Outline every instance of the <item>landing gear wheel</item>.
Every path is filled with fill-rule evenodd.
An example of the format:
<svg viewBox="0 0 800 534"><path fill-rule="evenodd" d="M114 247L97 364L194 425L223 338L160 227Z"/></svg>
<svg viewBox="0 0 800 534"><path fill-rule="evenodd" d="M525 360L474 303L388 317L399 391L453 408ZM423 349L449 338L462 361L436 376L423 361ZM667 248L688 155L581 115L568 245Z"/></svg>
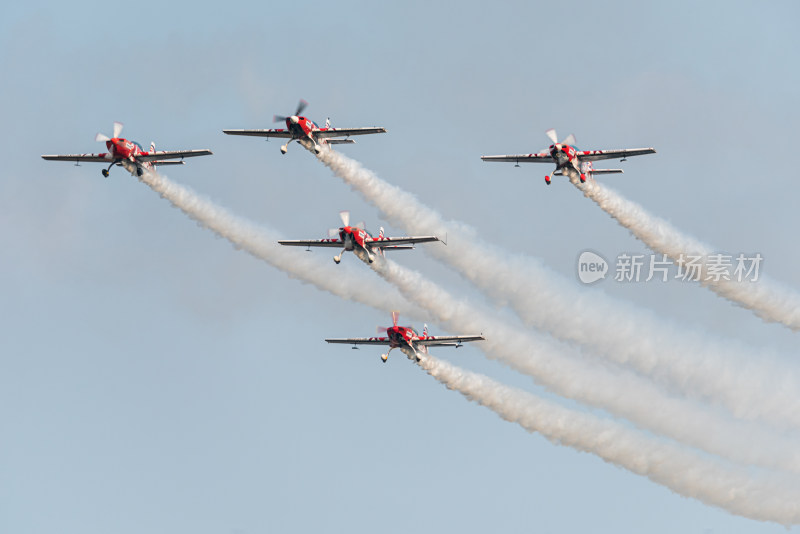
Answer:
<svg viewBox="0 0 800 534"><path fill-rule="evenodd" d="M582 174L581 173L580 178L581 183L585 183L586 182L586 178L585 174Z"/></svg>
<svg viewBox="0 0 800 534"><path fill-rule="evenodd" d="M141 167L137 167L137 176L140 177L145 173Z"/></svg>
<svg viewBox="0 0 800 534"><path fill-rule="evenodd" d="M109 175L109 171L107 169L103 169L101 172L103 176L107 178Z"/></svg>
<svg viewBox="0 0 800 534"><path fill-rule="evenodd" d="M546 176L545 179L546 184L549 185L551 184L551 180L549 176Z"/></svg>

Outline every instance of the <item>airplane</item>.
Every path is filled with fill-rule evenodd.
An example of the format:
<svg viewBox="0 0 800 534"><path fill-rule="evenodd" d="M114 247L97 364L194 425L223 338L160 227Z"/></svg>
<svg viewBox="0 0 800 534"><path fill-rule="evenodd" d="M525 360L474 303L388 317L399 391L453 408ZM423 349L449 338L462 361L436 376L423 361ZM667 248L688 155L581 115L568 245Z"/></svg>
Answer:
<svg viewBox="0 0 800 534"><path fill-rule="evenodd" d="M388 351L380 356L383 362L387 362L391 350L398 348L412 360L421 361L428 352L428 346L440 346L461 347L463 342L485 340L483 335L432 336L428 334L426 324L421 335L411 327L398 326L398 312L392 312L393 327L379 328L379 333L385 330L387 336L364 338L341 338L325 339L326 343L352 344L355 350L359 344L376 345L389 345Z"/></svg>
<svg viewBox="0 0 800 534"><path fill-rule="evenodd" d="M354 226L349 225L349 211L341 211L340 215L343 226L337 229L329 229L329 238L317 240L287 240L279 241L279 244L287 246L322 247L329 247L342 248L342 252L333 258L335 263L339 264L345 251L351 251L360 259L366 263L373 263L376 253L383 255L385 250L406 250L414 248L413 244L426 242L439 241L439 237L433 236L403 237L385 237L383 228L381 227L378 236L374 237L363 228L365 223L361 222Z"/></svg>
<svg viewBox="0 0 800 534"><path fill-rule="evenodd" d="M585 183L587 177L591 178L593 174L606 174L623 173L623 169L593 169L593 162L599 160L620 158L625 162L627 157L655 153L654 148L621 149L613 150L596 150L580 151L574 146L575 137L571 134L559 144L555 129L546 130L546 134L553 143L549 148L536 154L485 156L480 157L484 161L515 162L515 166L519 167L519 162L548 162L557 164L555 170L545 177L546 184L550 184L553 175L566 175L570 177L579 177L581 182Z"/></svg>
<svg viewBox="0 0 800 534"><path fill-rule="evenodd" d="M48 155L41 155L44 160L67 161L75 161L77 166L82 162L90 162L109 163L108 168L101 170L103 177L108 177L111 167L115 165L123 167L133 175L142 176L145 170L155 170L156 165L184 165L183 158L213 154L210 150L155 151L155 143L151 143L149 151L145 151L140 144L120 137L123 126L121 122L114 122L112 138L98 132L95 139L99 142L105 142L108 152L96 154ZM170 161L168 160L180 159L180 161Z"/></svg>
<svg viewBox="0 0 800 534"><path fill-rule="evenodd" d="M223 130L224 134L233 135L280 138L289 139L280 149L282 154L287 153L289 143L296 140L308 148L313 148L316 154L320 154L323 145L344 144L356 143L349 136L381 133L385 133L387 129L380 127L350 128L334 128L330 126L330 117L326 121L325 126L321 128L308 118L299 115L309 103L301 99L294 114L287 117L276 115L272 118L274 122L285 122L287 129L233 129Z"/></svg>

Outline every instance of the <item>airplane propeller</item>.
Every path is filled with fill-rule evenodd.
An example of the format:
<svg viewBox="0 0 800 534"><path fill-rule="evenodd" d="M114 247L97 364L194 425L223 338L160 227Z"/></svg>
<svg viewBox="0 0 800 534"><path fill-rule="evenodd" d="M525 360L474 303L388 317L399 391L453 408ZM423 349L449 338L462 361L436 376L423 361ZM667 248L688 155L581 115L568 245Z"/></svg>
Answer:
<svg viewBox="0 0 800 534"><path fill-rule="evenodd" d="M340 217L344 227L349 226L350 212L346 210L340 212Z"/></svg>
<svg viewBox="0 0 800 534"><path fill-rule="evenodd" d="M399 312L393 310L392 314L393 326L396 327L398 326L399 314ZM385 335L387 330L390 328L388 327L382 327L378 326L376 330L379 335Z"/></svg>
<svg viewBox="0 0 800 534"><path fill-rule="evenodd" d="M299 116L302 111L308 106L308 102L302 99L298 103L294 116ZM285 122L289 117L277 115L273 115L273 121L277 123L280 122Z"/></svg>
<svg viewBox="0 0 800 534"><path fill-rule="evenodd" d="M545 132L547 136L552 142L553 145L559 144L558 142L557 134L555 129L550 129ZM573 146L576 141L574 134L569 134L560 144Z"/></svg>
<svg viewBox="0 0 800 534"><path fill-rule="evenodd" d="M119 122L114 122L113 129L113 138L118 138L123 128L123 124ZM99 132L96 136L95 140L99 142L105 142L111 140L111 138Z"/></svg>

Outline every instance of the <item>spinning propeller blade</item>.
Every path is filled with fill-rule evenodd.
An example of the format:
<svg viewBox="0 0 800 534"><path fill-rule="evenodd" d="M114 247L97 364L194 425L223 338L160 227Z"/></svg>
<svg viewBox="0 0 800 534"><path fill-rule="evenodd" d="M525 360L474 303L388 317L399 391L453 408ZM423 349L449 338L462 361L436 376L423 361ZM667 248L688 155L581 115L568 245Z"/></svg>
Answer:
<svg viewBox="0 0 800 534"><path fill-rule="evenodd" d="M117 139L120 135L123 128L123 124L120 122L114 122L113 129L113 137Z"/></svg>
<svg viewBox="0 0 800 534"><path fill-rule="evenodd" d="M340 217L342 221L344 226L349 226L350 212L346 210L340 212Z"/></svg>
<svg viewBox="0 0 800 534"><path fill-rule="evenodd" d="M556 131L555 129L550 129L545 132L547 136L552 142L553 144L557 144L558 143Z"/></svg>

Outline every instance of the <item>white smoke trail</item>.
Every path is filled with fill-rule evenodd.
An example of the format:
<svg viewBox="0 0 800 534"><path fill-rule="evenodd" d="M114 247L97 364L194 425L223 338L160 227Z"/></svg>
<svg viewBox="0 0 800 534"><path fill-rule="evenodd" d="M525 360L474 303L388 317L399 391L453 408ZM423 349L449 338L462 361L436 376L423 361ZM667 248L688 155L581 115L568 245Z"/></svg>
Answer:
<svg viewBox="0 0 800 534"><path fill-rule="evenodd" d="M277 236L270 236L268 232L232 215L223 209L206 200L203 200L186 188L177 185L158 175L148 174L141 180L199 223L229 240L237 247L243 248L252 254L284 270L291 276L297 277L344 298L352 298L360 301L371 293L381 295L378 303L371 302L366 303L383 310L387 304L385 289L381 287L377 294L367 287L365 293L360 292L352 293L350 284L343 284L343 276L319 275L319 265L303 260L298 263L298 258L287 255L276 245L270 245L277 240ZM722 507L734 506L733 512L759 519L773 520L786 524L797 521L794 517L788 518L773 510L781 505L765 501L760 504L761 513L751 513L746 502L761 493L762 489L757 482L749 482L750 486L737 486L738 481L724 482L730 487L741 488L745 497L722 498ZM400 302L387 303L393 307L407 309L407 313L415 313L401 298ZM697 492L701 500L705 498L703 491L690 488L683 494L694 497ZM357 287L365 288L364 280L359 277L351 282ZM794 495L790 490L780 489L780 494L792 499ZM712 496L708 502L716 504L719 498ZM679 465L677 469L686 469Z"/></svg>
<svg viewBox="0 0 800 534"><path fill-rule="evenodd" d="M649 312L611 299L597 292L578 291L561 277L533 258L512 254L478 238L474 230L460 223L445 220L413 195L384 181L358 163L336 152L324 151L317 157L336 174L378 208L389 221L413 233L449 234L448 247L428 247L426 252L454 267L460 274L501 303L508 303L526 324L549 331L559 339L575 342L619 364L631 366L662 384L689 397L722 405L738 418L769 422L780 428L800 428L800 377L785 366L780 357L758 349L745 349L739 343L712 339L703 332L680 329Z"/></svg>
<svg viewBox="0 0 800 534"><path fill-rule="evenodd" d="M638 426L740 463L800 473L800 452L795 441L750 423L732 420L725 414L710 410L694 402L667 396L656 386L635 373L619 369L612 369L579 358L570 350L543 337L520 331L512 325L498 321L464 300L457 300L443 289L415 272L386 259L379 259L371 265L374 270L399 289L405 297L429 311L439 323L451 330L481 331L487 337L478 346L488 357L502 361L517 370L535 378L537 383L560 395L604 409L613 414L627 419Z"/></svg>
<svg viewBox="0 0 800 534"><path fill-rule="evenodd" d="M712 254L710 247L684 234L664 220L649 214L642 206L625 198L602 184L591 181L581 185L576 179L571 179L572 183L601 208L652 250L666 255L675 263L699 256L697 276L690 275L716 294L753 312L765 321L780 323L795 331L800 330L800 294L785 286L760 276L758 281L732 279L727 280L708 268L719 264Z"/></svg>
<svg viewBox="0 0 800 534"><path fill-rule="evenodd" d="M346 300L353 300L383 311L402 310L411 316L421 317L420 309L410 304L397 291L378 280L345 269L337 268L332 264L324 266L318 259L306 254L300 254L277 243L280 238L275 232L236 216L218 205L201 197L190 189L154 172L147 172L139 179L199 224L231 242L237 248L243 249L252 255L283 271L292 278L298 279Z"/></svg>
<svg viewBox="0 0 800 534"><path fill-rule="evenodd" d="M678 445L650 437L612 421L604 420L589 414L571 410L528 393L498 383L488 377L460 369L450 364L429 356L418 364L445 386L490 409L506 420L518 424L530 432L539 433L554 444L568 446L597 456L606 461L667 487L678 494L699 500L706 504L722 508L734 514L758 520L775 522L787 526L800 523L800 495L793 481L769 473L756 473L705 457Z"/></svg>

